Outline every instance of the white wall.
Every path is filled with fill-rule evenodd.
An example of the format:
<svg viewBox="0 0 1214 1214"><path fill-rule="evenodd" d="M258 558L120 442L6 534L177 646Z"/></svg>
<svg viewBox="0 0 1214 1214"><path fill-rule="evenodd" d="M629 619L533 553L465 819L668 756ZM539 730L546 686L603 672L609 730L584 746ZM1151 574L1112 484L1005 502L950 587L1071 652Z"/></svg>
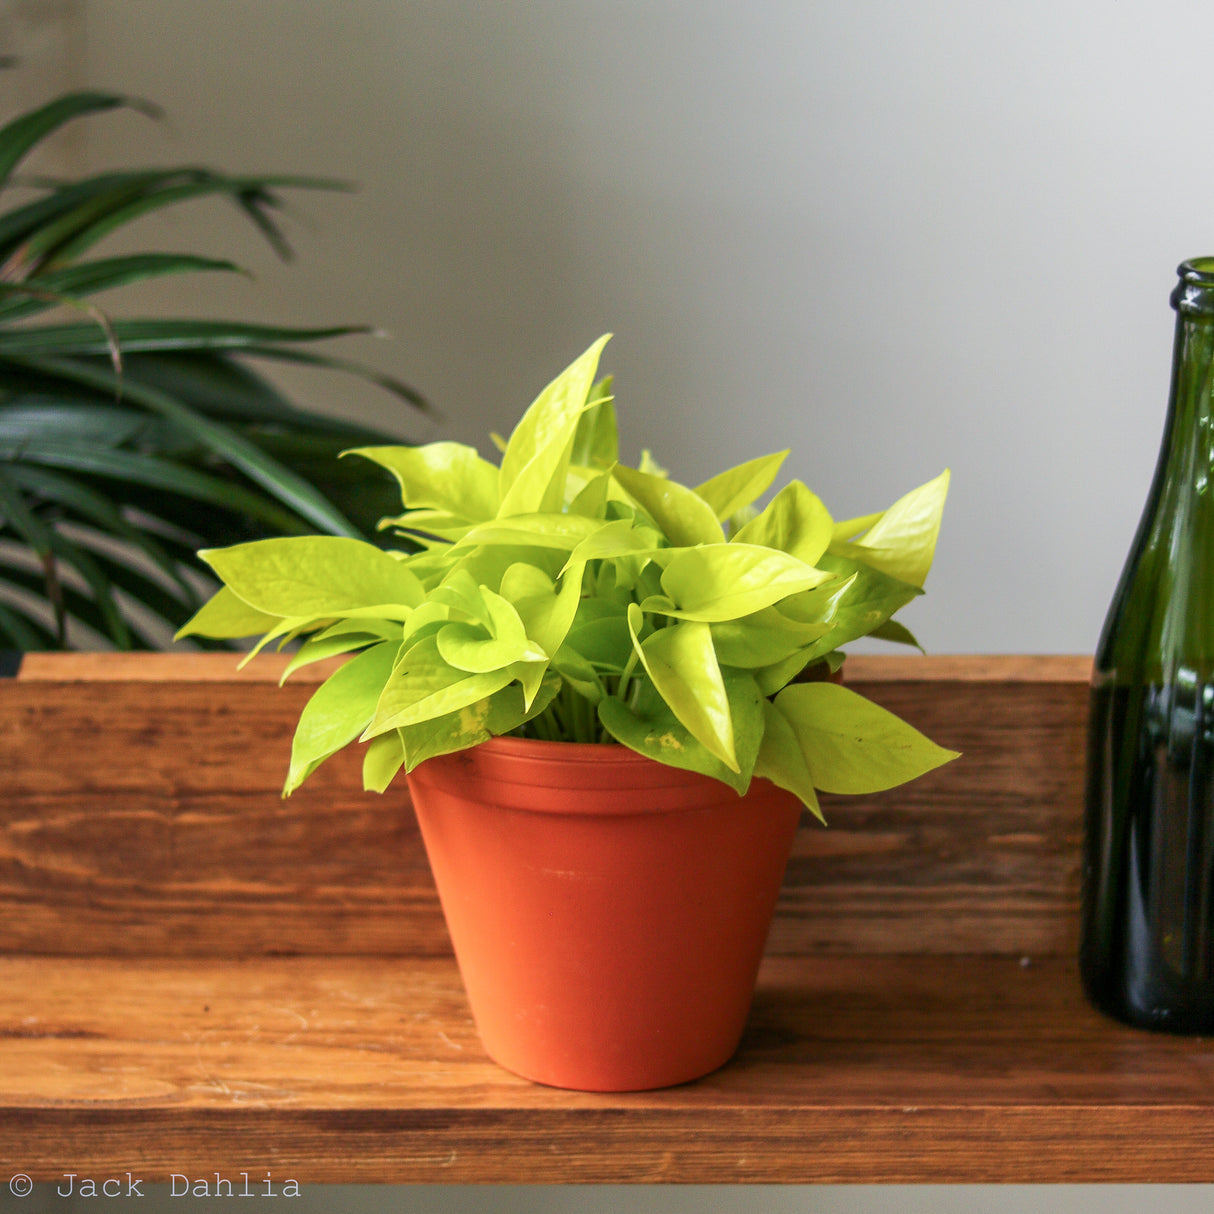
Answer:
<svg viewBox="0 0 1214 1214"><path fill-rule="evenodd" d="M401 420L407 434L482 442L489 427L506 428L544 381L606 329L629 452L648 444L678 474L694 481L740 458L791 445L790 472L807 480L840 515L876 508L949 464L954 486L929 595L905 616L933 652L1091 650L1153 468L1165 401L1172 322L1166 299L1180 258L1214 251L1206 82L1214 9L1198 0L1023 0L1004 6L953 0L828 0L721 4L702 0L517 0L513 3L379 0L82 0L87 81L151 96L171 115L164 131L131 114L90 120L86 145L92 166L157 159L340 175L363 183L358 196L300 198L297 265L284 271L217 205L172 220L165 240L232 251L258 270L257 286L163 285L130 303L303 321L367 319L392 332L393 343L357 342L354 350L413 380L446 410L442 429ZM372 417L380 398L295 375L290 383L331 409Z"/></svg>

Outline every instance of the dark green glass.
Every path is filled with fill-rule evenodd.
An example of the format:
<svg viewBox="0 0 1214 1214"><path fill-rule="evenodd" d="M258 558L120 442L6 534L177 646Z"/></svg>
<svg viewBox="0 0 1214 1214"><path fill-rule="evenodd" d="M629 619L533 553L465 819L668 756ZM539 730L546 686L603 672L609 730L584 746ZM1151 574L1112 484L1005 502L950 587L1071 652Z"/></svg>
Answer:
<svg viewBox="0 0 1214 1214"><path fill-rule="evenodd" d="M1098 644L1092 689L1085 814L1084 897L1080 963L1085 987L1095 1006L1130 1024L1185 1033L1214 1032L1214 404L1211 399L1214 358L1214 257L1183 262L1171 301L1177 316L1170 399L1159 458L1148 499Z"/></svg>

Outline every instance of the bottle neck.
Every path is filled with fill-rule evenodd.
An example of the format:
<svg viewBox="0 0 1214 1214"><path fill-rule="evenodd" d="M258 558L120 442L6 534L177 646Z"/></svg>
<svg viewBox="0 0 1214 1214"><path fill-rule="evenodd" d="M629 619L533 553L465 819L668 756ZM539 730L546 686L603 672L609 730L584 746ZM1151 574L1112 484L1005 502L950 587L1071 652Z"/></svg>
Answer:
<svg viewBox="0 0 1214 1214"><path fill-rule="evenodd" d="M1144 518L1152 516L1161 525L1194 493L1206 493L1214 459L1214 409L1211 404L1211 393L1214 388L1214 258L1201 258L1183 262L1178 268L1178 282L1170 298L1177 315L1175 331L1169 401L1156 472Z"/></svg>
<svg viewBox="0 0 1214 1214"><path fill-rule="evenodd" d="M1214 674L1214 401L1214 262L1213 258L1183 264L1172 301L1177 313L1169 402L1156 470L1142 518L1097 651L1097 670L1137 679L1172 683L1188 668Z"/></svg>
<svg viewBox="0 0 1214 1214"><path fill-rule="evenodd" d="M1159 507L1169 514L1187 495L1207 493L1214 470L1214 407L1211 396L1214 385L1214 308L1209 312L1182 305L1178 306L1169 401L1157 470L1151 496Z"/></svg>

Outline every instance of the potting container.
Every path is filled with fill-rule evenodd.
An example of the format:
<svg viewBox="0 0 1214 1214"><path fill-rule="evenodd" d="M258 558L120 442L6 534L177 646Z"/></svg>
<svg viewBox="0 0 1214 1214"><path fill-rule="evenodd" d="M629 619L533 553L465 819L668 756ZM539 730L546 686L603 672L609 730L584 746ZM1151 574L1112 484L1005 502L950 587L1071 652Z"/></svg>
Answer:
<svg viewBox="0 0 1214 1214"><path fill-rule="evenodd" d="M728 1061L740 1042L779 889L801 812L799 799L764 780L753 780L745 797L710 777L667 766L618 746L496 738L472 749L423 762L408 776L409 787L473 1014L485 1048L498 1063L521 1076L553 1086L600 1091L636 1090L673 1085L700 1077Z"/></svg>

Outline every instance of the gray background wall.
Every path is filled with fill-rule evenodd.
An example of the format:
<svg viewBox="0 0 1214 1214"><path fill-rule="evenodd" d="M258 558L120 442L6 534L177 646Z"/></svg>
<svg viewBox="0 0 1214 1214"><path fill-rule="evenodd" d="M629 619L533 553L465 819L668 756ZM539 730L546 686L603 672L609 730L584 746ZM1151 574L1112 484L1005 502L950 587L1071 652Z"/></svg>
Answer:
<svg viewBox="0 0 1214 1214"><path fill-rule="evenodd" d="M358 196L299 196L298 263L285 270L217 203L163 221L164 242L232 253L257 272L256 284L164 283L130 304L298 321L369 320L394 335L353 349L421 386L447 413L441 429L399 418L403 433L483 443L489 428L506 429L539 387L598 334L609 330L627 453L648 445L679 475L694 480L743 457L792 446L789 466L842 515L874 509L950 465L954 484L929 595L905 615L932 652L1090 652L1146 492L1163 420L1173 318L1166 302L1178 260L1214 250L1214 161L1206 100L1214 10L1201 0L1027 0L1004 6L961 0L734 0L441 0L7 0L10 13L58 14L78 79L153 97L170 115L162 130L133 114L92 119L72 152L89 165L192 159L229 167L333 174L362 183ZM371 418L384 402L341 383L294 376L296 392L337 411Z"/></svg>
<svg viewBox="0 0 1214 1214"><path fill-rule="evenodd" d="M1207 95L1214 9L1202 0L1022 0L1002 6L959 0L735 0L435 0L0 0L0 51L24 54L27 66L0 79L5 113L83 83L137 92L166 107L163 127L127 113L95 119L59 140L53 160L75 169L166 160L335 175L362 183L359 195L297 198L297 263L285 269L223 208L204 204L151 224L161 245L232 254L256 272L256 283L165 283L128 295L124 306L304 323L366 319L393 336L352 342L347 351L415 382L445 410L442 426L384 412L383 398L335 379L286 376L300 401L398 427L403 436L483 442L488 429L507 429L540 385L607 329L627 453L648 445L677 474L693 481L747 456L792 446L788 471L807 480L840 515L869 511L951 465L954 485L928 597L905 616L933 652L1090 652L1146 491L1162 426L1173 320L1166 301L1180 259L1214 251L1214 161ZM781 1197L825 1209L913 1209L910 1197L858 1191ZM929 1197L934 1209L992 1208L1017 1198L950 1191ZM772 1195L716 1193L718 1208L776 1208Z"/></svg>

